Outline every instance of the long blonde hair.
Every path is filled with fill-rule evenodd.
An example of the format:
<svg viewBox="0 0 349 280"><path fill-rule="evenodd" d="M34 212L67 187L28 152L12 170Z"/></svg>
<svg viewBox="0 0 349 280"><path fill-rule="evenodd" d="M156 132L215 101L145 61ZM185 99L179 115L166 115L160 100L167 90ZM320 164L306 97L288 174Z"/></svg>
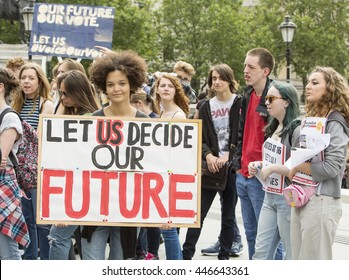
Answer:
<svg viewBox="0 0 349 280"><path fill-rule="evenodd" d="M21 68L19 74L19 79L20 81L24 70L30 69L34 69L35 70L38 77L39 84L38 89L34 94L34 102L33 107L31 112L35 111L36 101L37 99L43 97L44 101L48 100L52 101L52 97L50 93L50 84L41 66L35 63L25 63ZM21 111L26 99L26 98L24 93L22 89L18 94L13 95L12 107L15 111L19 112Z"/></svg>

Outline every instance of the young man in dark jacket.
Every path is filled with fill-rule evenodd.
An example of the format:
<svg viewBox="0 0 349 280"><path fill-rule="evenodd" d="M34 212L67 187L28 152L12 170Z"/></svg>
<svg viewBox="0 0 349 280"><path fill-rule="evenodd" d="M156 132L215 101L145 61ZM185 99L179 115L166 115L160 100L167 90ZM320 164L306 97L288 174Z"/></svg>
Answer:
<svg viewBox="0 0 349 280"><path fill-rule="evenodd" d="M209 74L208 80L208 84L216 93L215 97L205 102L201 107L199 113L199 118L203 121L202 140L202 160L207 162L207 167L210 172L215 173L219 171L225 164L229 164L230 160L230 148L237 146L237 131L239 119L241 102L241 97L236 94L237 88L237 84L234 78L233 70L227 64L221 64L213 67ZM229 259L229 255L233 240L234 231L239 234L236 222L235 209L237 198L235 183L235 172L231 172L229 168L228 173L228 177L225 189L221 192L222 214L222 218L220 238L220 249L218 255L218 259L224 260ZM187 232L186 239L183 245L183 259L192 259L195 253L195 247L200 235L204 220L218 191L212 185L208 186L202 181L201 192L201 228L189 228Z"/></svg>

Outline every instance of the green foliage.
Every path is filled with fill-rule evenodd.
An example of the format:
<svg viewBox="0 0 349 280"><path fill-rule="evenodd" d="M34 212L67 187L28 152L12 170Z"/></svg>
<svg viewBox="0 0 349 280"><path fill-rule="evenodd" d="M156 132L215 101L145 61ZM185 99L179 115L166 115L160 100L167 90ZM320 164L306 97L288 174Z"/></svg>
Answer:
<svg viewBox="0 0 349 280"><path fill-rule="evenodd" d="M0 43L13 44L19 44L21 43L19 37L19 22L17 21L13 21L2 19L0 19Z"/></svg>
<svg viewBox="0 0 349 280"><path fill-rule="evenodd" d="M138 1L122 0L102 0L96 1L77 0L68 2L82 5L113 6L116 10L114 22L113 45L114 50L132 49L136 51L147 60L150 72L159 71L171 71L175 61L183 60L192 64L197 71L192 84L198 92L205 81L210 66L220 63L225 63L232 67L238 81L243 87L243 64L246 52L251 48L260 47L266 47L273 53L277 64L273 75L278 76L280 68L285 66L285 46L278 27L284 19L285 14L289 14L297 27L294 39L290 46L292 51L292 68L304 82L308 74L314 66L319 65L331 66L344 75L348 73L349 51L348 46L349 26L348 22L349 6L349 0L332 0L329 4L328 0L260 0L257 7L246 7L242 5L243 0L193 0L189 1L177 0L142 0ZM0 41L11 44L20 43L18 37L19 23L0 19ZM66 3L66 0L49 0L45 3ZM87 66L92 61L82 61Z"/></svg>
<svg viewBox="0 0 349 280"><path fill-rule="evenodd" d="M297 26L293 42L291 43L292 55L292 62L294 70L301 79L305 81L308 73L317 65L330 66L334 68L339 72L345 75L348 70L349 53L348 44L349 25L348 24L349 0L333 0L330 2L326 0L291 0L287 1L277 0L260 0L261 5L258 8L260 13L269 14L269 17L264 17L265 25L276 26L275 19L280 24L283 20L284 15L289 14L292 20ZM281 53L285 46L277 44L275 53ZM281 36L280 32L274 34L274 40L280 42ZM280 63L285 64L285 56L278 60Z"/></svg>
<svg viewBox="0 0 349 280"><path fill-rule="evenodd" d="M183 60L192 64L197 72L192 83L195 89L199 92L199 86L204 83L210 66L219 63L225 63L231 66L234 70L238 69L235 73L238 78L242 77L240 70L242 67L241 56L244 52L239 46L241 42L241 26L238 25L239 14L239 10L241 6L241 1L224 1L194 0L189 2L178 0L164 0L157 17L159 19L158 24L158 33L162 46L162 53L163 65L168 67L176 61Z"/></svg>

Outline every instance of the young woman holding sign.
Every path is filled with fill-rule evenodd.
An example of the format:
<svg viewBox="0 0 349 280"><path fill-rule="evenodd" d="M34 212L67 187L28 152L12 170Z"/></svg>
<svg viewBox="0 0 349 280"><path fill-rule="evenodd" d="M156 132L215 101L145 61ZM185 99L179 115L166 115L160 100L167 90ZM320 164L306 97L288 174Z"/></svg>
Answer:
<svg viewBox="0 0 349 280"><path fill-rule="evenodd" d="M183 88L178 78L171 74L162 74L157 80L154 86L156 94L156 98L159 109L161 107L160 118L165 119L186 119L189 112L189 101L188 97L184 94ZM161 227L161 232L164 239L166 254L166 260L183 260L181 249L181 245L179 239L177 228L171 227L170 223ZM153 256L148 254L147 259L152 259Z"/></svg>
<svg viewBox="0 0 349 280"><path fill-rule="evenodd" d="M268 112L270 116L269 122L265 129L265 134L267 139L264 143L263 159L265 159L268 152L268 147L276 147L286 151L286 158L277 158L277 149L271 149L276 151L273 162L277 160L281 162L269 163L259 161L251 162L248 166L249 172L251 176L255 176L257 172L261 172L260 176L264 184L265 195L259 218L255 248L253 259L264 259L273 260L280 240L281 240L285 251L285 259L292 259L290 236L290 206L288 206L283 195L283 190L290 181L286 180L289 169L283 165L284 161L290 156L290 150L292 145L297 139L299 135L299 107L298 94L296 88L289 83L273 82L265 98Z"/></svg>
<svg viewBox="0 0 349 280"><path fill-rule="evenodd" d="M109 102L105 107L93 113L94 116L109 116L139 118L148 118L148 116L131 106L130 101L130 96L138 90L147 80L146 72L147 68L145 60L133 51L128 51L114 52L108 51L104 56L97 58L91 66L89 70L91 80L98 90L102 91L107 94ZM82 234L82 249L83 259L90 259L104 260L106 251L107 242L109 241L110 250L109 259L114 260L120 260L130 258L136 255L137 233L137 227L96 226L84 226Z"/></svg>
<svg viewBox="0 0 349 280"><path fill-rule="evenodd" d="M57 81L58 90L61 97L61 101L64 106L64 115L90 115L101 107L96 97L94 89L84 72L77 70L72 70L66 73L62 73L58 76ZM79 229L77 225L72 225L59 224L51 226L49 237L50 245L49 260L68 260L69 254L71 247L71 236ZM80 246L79 234L74 237Z"/></svg>

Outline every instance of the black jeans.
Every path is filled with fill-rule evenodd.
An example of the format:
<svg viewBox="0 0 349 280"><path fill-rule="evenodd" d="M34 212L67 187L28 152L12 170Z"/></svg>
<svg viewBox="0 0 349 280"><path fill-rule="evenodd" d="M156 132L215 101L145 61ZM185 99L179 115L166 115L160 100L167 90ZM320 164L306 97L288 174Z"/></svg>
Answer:
<svg viewBox="0 0 349 280"><path fill-rule="evenodd" d="M220 251L218 255L218 259L228 259L233 240L234 227L237 227L235 212L238 197L237 195L235 181L235 173L230 172L228 176L227 185L225 189L221 194L221 219L220 244ZM188 228L185 241L183 245L183 259L190 260L194 256L197 242L200 236L204 221L218 191L213 190L201 189L201 228Z"/></svg>
<svg viewBox="0 0 349 280"><path fill-rule="evenodd" d="M160 229L157 227L141 227L137 242L136 253L138 255L149 252L156 256L158 256L158 252L160 244Z"/></svg>

